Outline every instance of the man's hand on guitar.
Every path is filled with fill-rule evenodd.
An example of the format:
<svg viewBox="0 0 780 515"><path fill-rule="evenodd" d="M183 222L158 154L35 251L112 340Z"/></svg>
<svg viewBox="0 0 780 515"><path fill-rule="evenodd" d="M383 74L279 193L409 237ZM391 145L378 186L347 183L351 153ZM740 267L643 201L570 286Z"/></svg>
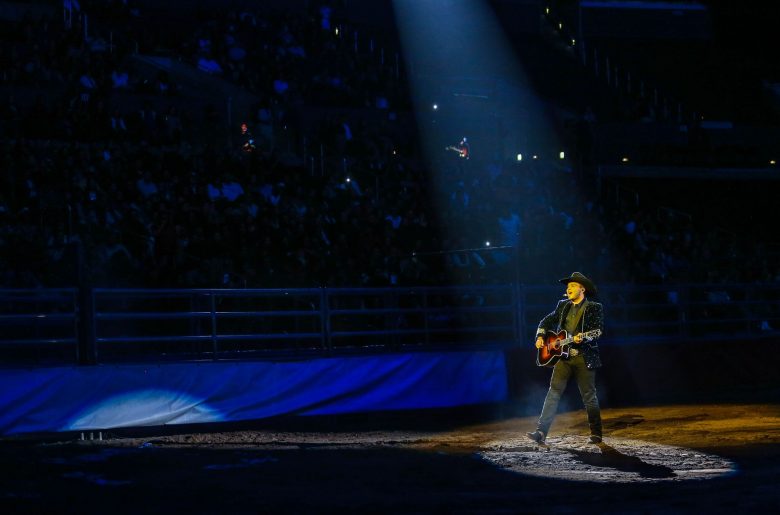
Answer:
<svg viewBox="0 0 780 515"><path fill-rule="evenodd" d="M540 336L536 338L535 346L537 349L541 349L544 345L544 339Z"/></svg>
<svg viewBox="0 0 780 515"><path fill-rule="evenodd" d="M574 343L579 344L583 341L583 334L581 333L577 333L573 338Z"/></svg>

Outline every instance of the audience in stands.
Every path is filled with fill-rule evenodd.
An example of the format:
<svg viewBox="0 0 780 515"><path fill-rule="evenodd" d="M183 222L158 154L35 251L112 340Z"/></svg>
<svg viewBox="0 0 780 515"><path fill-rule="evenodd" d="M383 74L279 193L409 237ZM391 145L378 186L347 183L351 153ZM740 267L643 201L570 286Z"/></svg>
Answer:
<svg viewBox="0 0 780 515"><path fill-rule="evenodd" d="M235 130L233 145L225 147L208 142L207 129L225 122L215 107L186 103L187 90L163 71L150 75L132 63L133 14L113 5L116 36L85 41L77 19L71 29L54 20L7 22L0 36L0 160L3 170L0 180L0 287L72 286L81 282L98 286L176 287L259 287L436 285L457 282L545 282L560 270L586 269L613 282L661 284L682 281L777 281L778 265L694 219L659 215L656 209L618 203L606 197L561 201L561 193L582 190L575 177L543 163L492 162L489 170L452 164L453 174L461 174L445 191L431 191L410 121L399 114L411 105L394 62L377 55L363 39L361 50L337 28L348 26L334 10L318 9L306 15L250 11L214 13L187 40L169 48L203 74L217 75L257 96L256 110L245 131ZM147 31L141 41L147 47L165 46L168 35ZM323 108L323 117L302 119L304 107Z"/></svg>

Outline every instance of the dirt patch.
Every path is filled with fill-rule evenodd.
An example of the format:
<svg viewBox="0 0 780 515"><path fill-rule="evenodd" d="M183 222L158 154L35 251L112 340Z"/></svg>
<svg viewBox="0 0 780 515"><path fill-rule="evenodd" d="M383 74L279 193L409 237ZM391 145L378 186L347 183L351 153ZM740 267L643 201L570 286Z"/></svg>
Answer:
<svg viewBox="0 0 780 515"><path fill-rule="evenodd" d="M775 484L780 471L780 407L773 405L705 405L638 407L604 410L605 437L602 445L588 444L584 411L559 415L548 438L549 448L541 448L523 436L534 427L535 417L513 418L445 430L285 431L269 429L62 442L5 441L0 444L0 513L36 512L127 513L185 512L336 512L495 513L576 511L581 512L738 512L780 509L780 497Z"/></svg>

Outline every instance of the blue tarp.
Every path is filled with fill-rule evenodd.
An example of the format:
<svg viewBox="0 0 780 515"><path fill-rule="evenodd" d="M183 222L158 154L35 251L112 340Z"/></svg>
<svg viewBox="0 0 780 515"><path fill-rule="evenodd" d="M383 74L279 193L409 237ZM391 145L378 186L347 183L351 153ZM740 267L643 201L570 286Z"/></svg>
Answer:
<svg viewBox="0 0 780 515"><path fill-rule="evenodd" d="M0 435L83 430L102 430L111 428L250 420L282 415L317 415L444 407L505 401L507 397L506 366L503 351L475 351L471 352L419 353L317 359L293 362L218 362L20 369L0 370Z"/></svg>

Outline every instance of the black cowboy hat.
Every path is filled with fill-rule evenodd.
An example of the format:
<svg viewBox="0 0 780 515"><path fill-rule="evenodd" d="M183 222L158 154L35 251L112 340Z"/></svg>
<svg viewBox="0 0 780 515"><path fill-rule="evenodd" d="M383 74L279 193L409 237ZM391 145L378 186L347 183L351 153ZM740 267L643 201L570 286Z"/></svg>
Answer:
<svg viewBox="0 0 780 515"><path fill-rule="evenodd" d="M580 272L573 272L570 277L563 278L558 281L563 284L567 284L570 282L575 282L580 284L585 287L586 295L597 295L597 288L595 284L588 278Z"/></svg>

